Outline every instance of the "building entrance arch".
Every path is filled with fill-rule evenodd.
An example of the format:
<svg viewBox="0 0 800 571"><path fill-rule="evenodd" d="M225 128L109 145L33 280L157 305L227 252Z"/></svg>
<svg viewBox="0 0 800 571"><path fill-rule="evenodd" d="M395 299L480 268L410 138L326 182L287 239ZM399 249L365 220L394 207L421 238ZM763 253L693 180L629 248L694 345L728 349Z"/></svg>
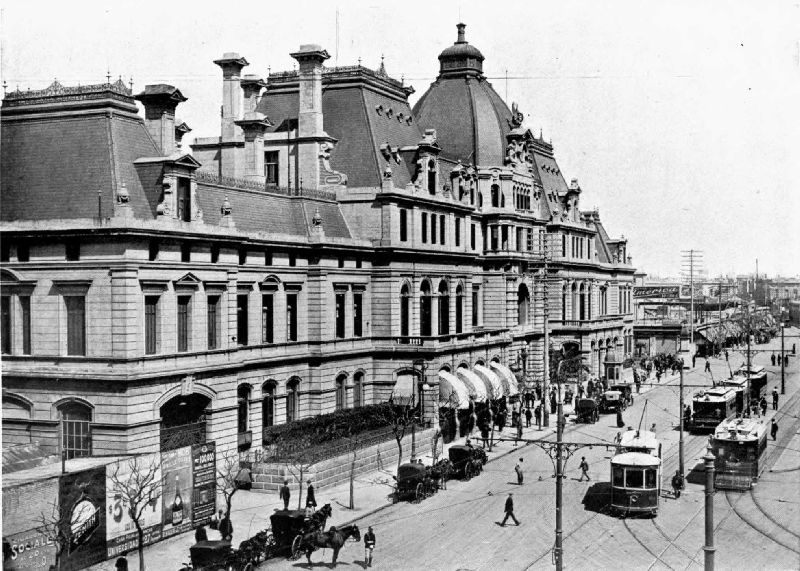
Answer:
<svg viewBox="0 0 800 571"><path fill-rule="evenodd" d="M162 452L196 444L206 443L206 410L211 401L209 397L201 394L194 393L187 395L178 395L170 399L160 407L160 447Z"/></svg>

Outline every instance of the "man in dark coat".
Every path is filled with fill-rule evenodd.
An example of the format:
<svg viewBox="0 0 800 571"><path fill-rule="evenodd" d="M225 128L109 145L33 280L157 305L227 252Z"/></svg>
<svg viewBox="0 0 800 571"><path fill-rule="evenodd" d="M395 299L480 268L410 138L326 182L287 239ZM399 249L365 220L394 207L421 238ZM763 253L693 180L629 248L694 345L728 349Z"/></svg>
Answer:
<svg viewBox="0 0 800 571"><path fill-rule="evenodd" d="M226 512L225 516L223 518L220 522L219 527L220 534L222 539L226 541L231 541L233 532L233 528L232 523L230 519L230 514Z"/></svg>
<svg viewBox="0 0 800 571"><path fill-rule="evenodd" d="M279 491L279 495L280 499L284 501L284 510L289 510L289 503L291 495L290 489L288 485L289 484L288 480L284 480L284 485L280 487Z"/></svg>
<svg viewBox="0 0 800 571"><path fill-rule="evenodd" d="M315 490L313 486L311 480L308 481L307 493L306 508L311 508L313 512L316 510L317 504L315 497Z"/></svg>
<svg viewBox="0 0 800 571"><path fill-rule="evenodd" d="M774 418L773 418L771 422L771 436L774 442L776 438L778 430L778 425Z"/></svg>
<svg viewBox="0 0 800 571"><path fill-rule="evenodd" d="M616 413L617 421L617 427L620 428L624 427L625 425L622 414L622 410L618 409Z"/></svg>
<svg viewBox="0 0 800 571"><path fill-rule="evenodd" d="M710 372L711 370L710 362L709 362L708 358L706 358L705 365L705 372Z"/></svg>
<svg viewBox="0 0 800 571"><path fill-rule="evenodd" d="M367 567L371 567L372 563L373 555L373 551L375 546L376 540L374 532L372 527L370 526L367 532L364 536L365 554L365 560Z"/></svg>
<svg viewBox="0 0 800 571"><path fill-rule="evenodd" d="M530 427L531 425L532 413L530 408L526 408L525 413L526 423L526 427Z"/></svg>
<svg viewBox="0 0 800 571"><path fill-rule="evenodd" d="M760 407L762 416L766 416L766 413L768 408L768 404L766 398L762 396L759 402Z"/></svg>
<svg viewBox="0 0 800 571"><path fill-rule="evenodd" d="M537 425L537 426L541 426L542 408L542 407L541 403L536 406L534 411L535 421Z"/></svg>
<svg viewBox="0 0 800 571"><path fill-rule="evenodd" d="M509 493L508 498L506 499L504 511L505 511L505 516L502 521L500 525L505 527L506 520L510 517L515 523L519 527L520 523L516 518L514 514L514 509L512 493Z"/></svg>
<svg viewBox="0 0 800 571"><path fill-rule="evenodd" d="M771 356L771 362L772 366L775 366L776 364L776 357L775 353L772 353Z"/></svg>
<svg viewBox="0 0 800 571"><path fill-rule="evenodd" d="M772 404L773 410L777 410L778 408L779 394L777 390L778 389L773 389L772 394Z"/></svg>
<svg viewBox="0 0 800 571"><path fill-rule="evenodd" d="M517 481L518 485L523 485L523 471L521 467L521 465L523 462L523 458L519 458L519 461L515 467L516 477L517 475Z"/></svg>
<svg viewBox="0 0 800 571"><path fill-rule="evenodd" d="M206 530L204 525L200 525L195 532L195 539L196 543L203 541L207 541L208 539Z"/></svg>

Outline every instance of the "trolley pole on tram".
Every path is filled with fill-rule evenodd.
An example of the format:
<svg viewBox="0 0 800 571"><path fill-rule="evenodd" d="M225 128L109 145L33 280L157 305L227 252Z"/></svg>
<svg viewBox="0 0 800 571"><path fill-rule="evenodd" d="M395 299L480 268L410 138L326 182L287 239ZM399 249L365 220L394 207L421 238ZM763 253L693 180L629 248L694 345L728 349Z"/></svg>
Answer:
<svg viewBox="0 0 800 571"><path fill-rule="evenodd" d="M681 366L680 373L679 405L679 472L682 481L684 478L685 469L684 462L684 375L683 366Z"/></svg>
<svg viewBox="0 0 800 571"><path fill-rule="evenodd" d="M715 550L714 543L714 519L713 512L714 490L714 475L715 469L714 464L715 458L712 453L710 442L706 454L703 458L705 465L706 478L705 487L705 533L704 558L704 571L713 571Z"/></svg>

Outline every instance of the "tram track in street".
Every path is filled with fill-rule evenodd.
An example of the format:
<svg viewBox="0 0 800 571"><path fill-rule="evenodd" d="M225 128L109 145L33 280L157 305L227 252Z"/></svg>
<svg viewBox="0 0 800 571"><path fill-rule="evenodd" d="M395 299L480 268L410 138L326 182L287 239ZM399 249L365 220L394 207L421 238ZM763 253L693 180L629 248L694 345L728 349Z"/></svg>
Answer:
<svg viewBox="0 0 800 571"><path fill-rule="evenodd" d="M645 544L635 532L631 528L628 523L627 518L622 517L621 520L625 529L635 541L653 557L654 557L654 562L647 569L651 569L656 562L660 562L671 570L675 571L674 568L664 561L661 557L666 550L671 545L671 541L668 539L670 543L660 554L658 554Z"/></svg>

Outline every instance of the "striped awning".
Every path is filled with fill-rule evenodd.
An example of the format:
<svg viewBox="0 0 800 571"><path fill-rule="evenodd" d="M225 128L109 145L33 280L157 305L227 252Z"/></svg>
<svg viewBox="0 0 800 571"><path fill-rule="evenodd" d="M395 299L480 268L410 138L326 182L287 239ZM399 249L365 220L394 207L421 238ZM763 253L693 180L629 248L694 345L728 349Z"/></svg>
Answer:
<svg viewBox="0 0 800 571"><path fill-rule="evenodd" d="M492 398L495 399L501 398L505 394L499 377L490 369L482 365L475 365L472 369L492 387Z"/></svg>
<svg viewBox="0 0 800 571"><path fill-rule="evenodd" d="M469 395L469 391L462 380L448 371L439 371L439 406L443 407L463 409L468 409L470 400Z"/></svg>
<svg viewBox="0 0 800 571"><path fill-rule="evenodd" d="M498 362L492 361L489 366L499 375L507 395L511 396L519 394L518 381L512 372L504 365Z"/></svg>
<svg viewBox="0 0 800 571"><path fill-rule="evenodd" d="M484 381L473 372L465 367L459 367L456 372L458 378L461 379L471 395L474 395L475 402L485 402L488 398L489 392L487 392L487 387Z"/></svg>

